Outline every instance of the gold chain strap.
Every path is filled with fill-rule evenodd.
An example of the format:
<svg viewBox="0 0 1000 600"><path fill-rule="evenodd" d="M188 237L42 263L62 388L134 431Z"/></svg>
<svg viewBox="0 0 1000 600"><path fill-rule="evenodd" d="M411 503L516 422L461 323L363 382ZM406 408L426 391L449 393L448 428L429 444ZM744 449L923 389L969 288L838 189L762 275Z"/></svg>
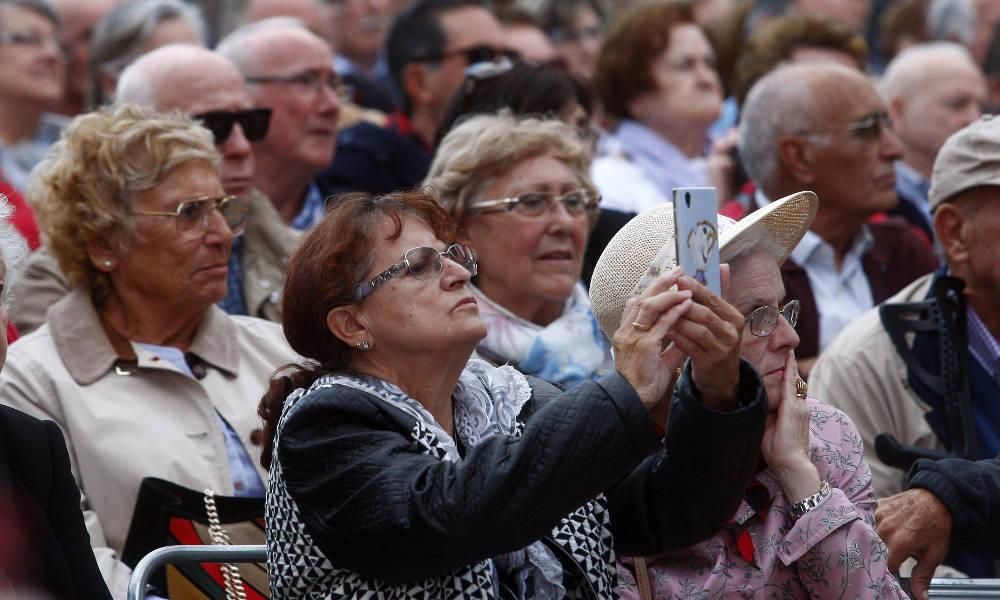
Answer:
<svg viewBox="0 0 1000 600"><path fill-rule="evenodd" d="M231 545L228 534L222 527L219 520L213 489L204 489L204 500L209 526L209 532L213 545ZM227 600L246 600L246 595L242 580L238 565L231 563L222 563L221 568Z"/></svg>

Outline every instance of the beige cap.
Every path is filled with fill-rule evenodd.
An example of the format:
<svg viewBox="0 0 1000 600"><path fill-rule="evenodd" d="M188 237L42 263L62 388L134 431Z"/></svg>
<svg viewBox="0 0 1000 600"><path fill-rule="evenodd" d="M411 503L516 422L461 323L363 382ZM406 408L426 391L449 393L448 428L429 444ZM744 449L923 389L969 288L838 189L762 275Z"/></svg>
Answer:
<svg viewBox="0 0 1000 600"><path fill-rule="evenodd" d="M662 273L676 265L674 214L672 203L665 203L645 210L628 222L609 242L595 266L590 285L592 309L603 333L610 339L619 326L626 301L641 291L640 285L647 274ZM779 265L784 262L808 229L816 213L819 201L813 192L805 191L776 200L746 216L738 222L722 215L718 216L721 262L727 262L751 247L756 240L769 239L778 253L775 259Z"/></svg>
<svg viewBox="0 0 1000 600"><path fill-rule="evenodd" d="M933 166L929 196L929 208L932 212L936 207L959 193L972 188L989 185L1000 186L1000 118L994 115L984 115L979 120L956 132L947 139L940 149Z"/></svg>

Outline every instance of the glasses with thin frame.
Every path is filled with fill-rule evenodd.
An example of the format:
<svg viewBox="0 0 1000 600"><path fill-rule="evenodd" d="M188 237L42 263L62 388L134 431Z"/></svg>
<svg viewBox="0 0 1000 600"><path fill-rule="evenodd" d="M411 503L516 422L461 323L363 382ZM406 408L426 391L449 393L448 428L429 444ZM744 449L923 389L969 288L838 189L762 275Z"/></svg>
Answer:
<svg viewBox="0 0 1000 600"><path fill-rule="evenodd" d="M288 75L271 75L249 76L244 79L249 84L281 84L297 86L308 90L313 93L317 93L325 88L330 90L341 99L347 99L350 93L340 77L335 72L316 69L312 69Z"/></svg>
<svg viewBox="0 0 1000 600"><path fill-rule="evenodd" d="M419 280L431 279L443 271L443 260L446 258L464 268L474 277L478 273L477 258L474 252L470 247L460 244L451 244L443 251L428 247L419 247L408 250L403 256L402 260L389 267L369 280L358 285L356 292L356 297L359 301L369 295L376 289L396 277L406 273Z"/></svg>
<svg viewBox="0 0 1000 600"><path fill-rule="evenodd" d="M208 230L210 219L215 210L219 211L227 225L234 235L240 235L245 228L249 210L249 201L238 197L229 195L217 197L201 197L179 203L175 211L153 211L133 210L132 214L141 216L174 217L178 233L183 239L192 239L200 237Z"/></svg>
<svg viewBox="0 0 1000 600"><path fill-rule="evenodd" d="M891 129L891 119L887 112L883 111L877 111L868 114L843 126L839 127L824 128L820 131L806 132L802 132L803 135L821 135L835 133L838 131L842 131L857 139L865 141L874 141L880 139L884 130Z"/></svg>
<svg viewBox="0 0 1000 600"><path fill-rule="evenodd" d="M67 56L67 51L65 47L57 38L44 35L38 32L0 31L0 46L5 45L28 47L41 49L47 46L55 49L61 59L65 60Z"/></svg>
<svg viewBox="0 0 1000 600"><path fill-rule="evenodd" d="M205 128L212 132L215 144L219 145L224 144L232 133L234 124L239 124L247 141L253 142L258 141L267 136L272 110L268 108L259 108L241 111L212 111L193 115Z"/></svg>
<svg viewBox="0 0 1000 600"><path fill-rule="evenodd" d="M777 327L779 314L794 328L797 324L801 308L800 301L792 300L782 306L773 305L757 307L747 315L746 320L752 334L758 337L766 337L772 334Z"/></svg>
<svg viewBox="0 0 1000 600"><path fill-rule="evenodd" d="M574 217L588 216L596 212L600 201L600 195L590 190L581 188L566 192L561 195L549 192L524 192L514 196L500 199L480 201L470 204L469 209L480 213L503 212L512 212L529 217L537 217L543 215L554 207L557 202L561 203L568 214Z"/></svg>

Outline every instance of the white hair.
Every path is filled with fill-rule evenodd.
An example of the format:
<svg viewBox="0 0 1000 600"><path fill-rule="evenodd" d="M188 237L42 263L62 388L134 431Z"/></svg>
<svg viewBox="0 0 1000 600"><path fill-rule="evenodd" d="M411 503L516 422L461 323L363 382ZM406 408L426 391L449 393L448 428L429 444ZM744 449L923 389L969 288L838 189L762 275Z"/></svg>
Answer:
<svg viewBox="0 0 1000 600"><path fill-rule="evenodd" d="M974 37L977 17L974 0L932 0L927 9L926 22L927 30L932 40L953 40L968 46L972 44Z"/></svg>
<svg viewBox="0 0 1000 600"><path fill-rule="evenodd" d="M6 271L4 279L4 291L0 301L9 308L12 290L27 257L28 253L28 247L26 241L15 229L11 222L11 218L14 212L14 208L9 202L6 196L0 193L0 256L4 263Z"/></svg>
<svg viewBox="0 0 1000 600"><path fill-rule="evenodd" d="M938 41L914 45L900 52L887 66L879 87L884 101L888 104L897 98L907 96L922 84L927 73L926 64L932 59L948 58L967 62L969 66L977 71L980 70L968 49L960 43L948 41Z"/></svg>
<svg viewBox="0 0 1000 600"><path fill-rule="evenodd" d="M765 194L770 193L777 184L779 161L777 144L781 137L788 134L806 132L813 128L816 121L813 92L805 76L817 69L819 64L780 66L762 78L752 87L742 108L738 145L740 158L746 172Z"/></svg>
<svg viewBox="0 0 1000 600"><path fill-rule="evenodd" d="M216 52L232 61L245 74L250 72L253 60L250 52L251 42L257 33L284 29L299 30L315 35L300 18L285 16L277 16L246 24L239 27L222 39L216 47ZM323 40L318 35L316 39Z"/></svg>

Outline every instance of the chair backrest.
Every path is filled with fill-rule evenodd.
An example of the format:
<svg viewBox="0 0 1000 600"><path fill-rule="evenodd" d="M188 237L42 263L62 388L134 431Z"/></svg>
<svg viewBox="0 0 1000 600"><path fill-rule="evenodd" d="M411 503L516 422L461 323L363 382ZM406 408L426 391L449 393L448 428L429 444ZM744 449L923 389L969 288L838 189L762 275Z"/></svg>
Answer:
<svg viewBox="0 0 1000 600"><path fill-rule="evenodd" d="M146 555L136 566L132 573L127 592L127 600L145 600L148 581L153 573L168 564L189 563L255 563L266 562L266 545L194 545L190 546L178 545L162 547Z"/></svg>
<svg viewBox="0 0 1000 600"><path fill-rule="evenodd" d="M1000 600L1000 579L968 579L934 578L929 588L929 597L934 600L996 599Z"/></svg>

